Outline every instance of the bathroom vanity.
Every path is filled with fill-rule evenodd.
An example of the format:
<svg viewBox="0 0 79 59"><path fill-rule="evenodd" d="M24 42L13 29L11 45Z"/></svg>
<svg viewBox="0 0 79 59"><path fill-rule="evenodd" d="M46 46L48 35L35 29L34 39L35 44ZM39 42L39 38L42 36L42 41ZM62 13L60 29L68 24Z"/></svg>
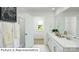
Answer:
<svg viewBox="0 0 79 59"><path fill-rule="evenodd" d="M79 52L79 40L74 40L76 39L72 40L69 40L65 38L61 38L56 36L55 34L51 33L47 33L47 44L49 48L52 52Z"/></svg>

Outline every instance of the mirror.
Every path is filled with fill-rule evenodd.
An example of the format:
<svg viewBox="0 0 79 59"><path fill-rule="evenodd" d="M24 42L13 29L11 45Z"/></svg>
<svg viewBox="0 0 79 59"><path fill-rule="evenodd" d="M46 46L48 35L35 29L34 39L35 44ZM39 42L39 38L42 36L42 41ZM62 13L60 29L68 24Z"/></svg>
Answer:
<svg viewBox="0 0 79 59"><path fill-rule="evenodd" d="M79 16L77 16L77 27L76 36L79 37Z"/></svg>
<svg viewBox="0 0 79 59"><path fill-rule="evenodd" d="M60 33L61 32L62 33L64 31L65 27L65 17L64 13L57 15L56 18L56 22L55 26L56 24L56 29L58 29Z"/></svg>
<svg viewBox="0 0 79 59"><path fill-rule="evenodd" d="M70 36L75 37L79 37L79 7L75 8L76 7L70 7L69 9L56 16L56 25L55 23L57 30L58 28L59 32L64 33L62 32L67 31L69 38Z"/></svg>

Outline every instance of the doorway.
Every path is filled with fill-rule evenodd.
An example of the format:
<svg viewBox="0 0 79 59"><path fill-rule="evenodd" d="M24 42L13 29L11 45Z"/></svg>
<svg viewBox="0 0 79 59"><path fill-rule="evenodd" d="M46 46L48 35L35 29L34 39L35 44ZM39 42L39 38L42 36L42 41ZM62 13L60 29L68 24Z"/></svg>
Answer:
<svg viewBox="0 0 79 59"><path fill-rule="evenodd" d="M39 17L34 17L34 44L44 44L44 17L43 17L37 16Z"/></svg>

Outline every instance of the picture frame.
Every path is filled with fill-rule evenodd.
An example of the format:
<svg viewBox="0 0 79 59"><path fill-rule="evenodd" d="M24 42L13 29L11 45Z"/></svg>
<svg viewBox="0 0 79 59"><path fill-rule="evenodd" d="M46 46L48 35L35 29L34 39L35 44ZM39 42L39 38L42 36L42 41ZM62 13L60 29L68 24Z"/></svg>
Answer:
<svg viewBox="0 0 79 59"><path fill-rule="evenodd" d="M1 7L1 19L2 21L13 22L17 22L17 17L16 19L17 15L17 12L16 7Z"/></svg>

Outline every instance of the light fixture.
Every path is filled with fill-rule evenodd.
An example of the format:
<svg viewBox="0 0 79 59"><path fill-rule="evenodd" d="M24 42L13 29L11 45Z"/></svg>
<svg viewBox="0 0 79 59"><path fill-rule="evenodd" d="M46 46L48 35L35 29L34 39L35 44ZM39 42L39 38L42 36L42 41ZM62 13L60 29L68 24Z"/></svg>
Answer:
<svg viewBox="0 0 79 59"><path fill-rule="evenodd" d="M53 11L55 11L55 8L52 8Z"/></svg>

